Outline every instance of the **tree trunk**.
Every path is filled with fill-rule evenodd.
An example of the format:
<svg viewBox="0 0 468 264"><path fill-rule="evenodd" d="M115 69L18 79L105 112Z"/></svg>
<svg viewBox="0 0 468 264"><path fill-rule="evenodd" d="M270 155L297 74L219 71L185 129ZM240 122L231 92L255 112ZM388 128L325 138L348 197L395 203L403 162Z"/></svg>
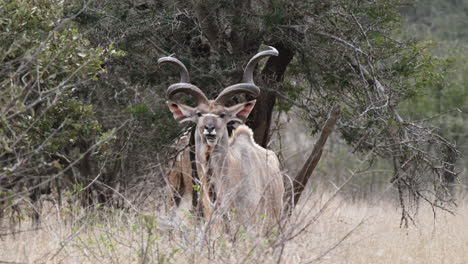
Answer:
<svg viewBox="0 0 468 264"><path fill-rule="evenodd" d="M279 52L279 56L275 57L270 57L267 62L265 67L262 72L263 84L261 95L257 99L256 105L249 117L247 124L254 132L254 138L257 144L266 148L270 138L269 132L270 128L273 109L276 101L276 89L281 92L282 88L281 83L284 77L285 72L294 55L293 50L289 47L287 47L280 43L273 45Z"/></svg>

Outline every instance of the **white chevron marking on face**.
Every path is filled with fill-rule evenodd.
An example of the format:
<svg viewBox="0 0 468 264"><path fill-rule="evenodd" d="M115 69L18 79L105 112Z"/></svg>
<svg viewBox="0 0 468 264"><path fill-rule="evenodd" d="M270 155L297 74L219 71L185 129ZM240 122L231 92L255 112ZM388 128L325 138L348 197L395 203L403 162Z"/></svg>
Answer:
<svg viewBox="0 0 468 264"><path fill-rule="evenodd" d="M202 114L202 116L210 116L217 117L217 115L209 113L207 114Z"/></svg>

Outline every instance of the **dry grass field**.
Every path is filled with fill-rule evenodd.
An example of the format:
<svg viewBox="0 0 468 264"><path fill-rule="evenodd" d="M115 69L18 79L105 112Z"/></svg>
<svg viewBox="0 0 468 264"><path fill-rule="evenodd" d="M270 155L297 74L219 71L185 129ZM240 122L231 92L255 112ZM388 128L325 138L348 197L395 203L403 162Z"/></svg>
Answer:
<svg viewBox="0 0 468 264"><path fill-rule="evenodd" d="M258 236L241 229L235 235L221 234L208 225L179 223L159 211L149 210L145 212L123 212L119 211L92 213L77 211L72 214L64 210L49 209L45 214L39 230L31 230L31 224L24 220L19 228L22 232L11 235L6 235L4 227L0 238L0 263L202 263L468 263L468 207L466 203L460 204L455 215L439 211L435 220L430 208L421 208L414 224L406 228L399 228L400 211L388 202L376 202L372 204L364 202L348 202L338 196L324 195L320 196L312 195L307 201L298 206L295 214L281 232L265 237ZM3 227L9 223L4 221Z"/></svg>

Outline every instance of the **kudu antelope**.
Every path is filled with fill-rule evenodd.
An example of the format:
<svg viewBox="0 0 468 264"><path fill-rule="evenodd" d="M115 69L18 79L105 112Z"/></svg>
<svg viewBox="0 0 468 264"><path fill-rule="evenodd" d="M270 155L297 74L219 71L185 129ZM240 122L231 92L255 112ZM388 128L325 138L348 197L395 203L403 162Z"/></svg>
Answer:
<svg viewBox="0 0 468 264"><path fill-rule="evenodd" d="M180 82L170 85L167 91L168 100L167 104L175 119L180 122L192 121L197 124L195 134L195 151L196 169L200 179L200 202L205 217L209 218L213 210L217 210L224 219L235 220L236 223L247 224L259 222L266 222L268 227L280 218L282 208L284 187L278 159L274 152L263 148L255 143L252 130L243 124L255 105L255 100L227 107L226 103L237 94L244 93L254 97L259 96L260 90L253 81L253 72L259 60L267 56L278 56L276 49L272 48L255 55L248 63L244 71L242 82L225 88L215 100L209 100L199 88L190 83L189 74L183 63L172 57L163 57L158 60L158 64L169 63L179 67L181 77ZM191 171L188 151L180 154L175 164L177 172ZM197 107L191 107L176 101L176 95L181 93L192 96L197 102ZM186 173L178 180L185 182L185 192L189 192L192 185L191 176ZM230 139L227 130L227 123L234 121L240 123ZM187 143L188 137L181 140ZM180 201L187 205L187 201Z"/></svg>

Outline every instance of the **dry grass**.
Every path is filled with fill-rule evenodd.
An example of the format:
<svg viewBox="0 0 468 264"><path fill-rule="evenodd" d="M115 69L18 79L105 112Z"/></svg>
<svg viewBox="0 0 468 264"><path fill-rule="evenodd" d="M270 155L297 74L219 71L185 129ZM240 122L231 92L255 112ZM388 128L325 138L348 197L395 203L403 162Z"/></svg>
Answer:
<svg viewBox="0 0 468 264"><path fill-rule="evenodd" d="M176 223L168 217L161 216L161 212L146 213L124 212L116 211L96 214L88 213L80 217L75 214L73 218L61 211L51 210L45 215L40 230L1 236L0 261L26 263L238 263L428 263L468 263L468 230L466 226L468 219L468 208L466 204L460 205L455 216L440 211L434 221L431 210L425 209L420 210L416 225L406 229L399 229L400 211L389 203L368 204L363 202L351 203L336 197L329 204L330 196L312 197L299 207L290 223L279 236L273 235L268 238L258 236L241 230L234 239L232 235L220 234L204 224L186 226ZM23 223L20 229L27 230L31 225Z"/></svg>

